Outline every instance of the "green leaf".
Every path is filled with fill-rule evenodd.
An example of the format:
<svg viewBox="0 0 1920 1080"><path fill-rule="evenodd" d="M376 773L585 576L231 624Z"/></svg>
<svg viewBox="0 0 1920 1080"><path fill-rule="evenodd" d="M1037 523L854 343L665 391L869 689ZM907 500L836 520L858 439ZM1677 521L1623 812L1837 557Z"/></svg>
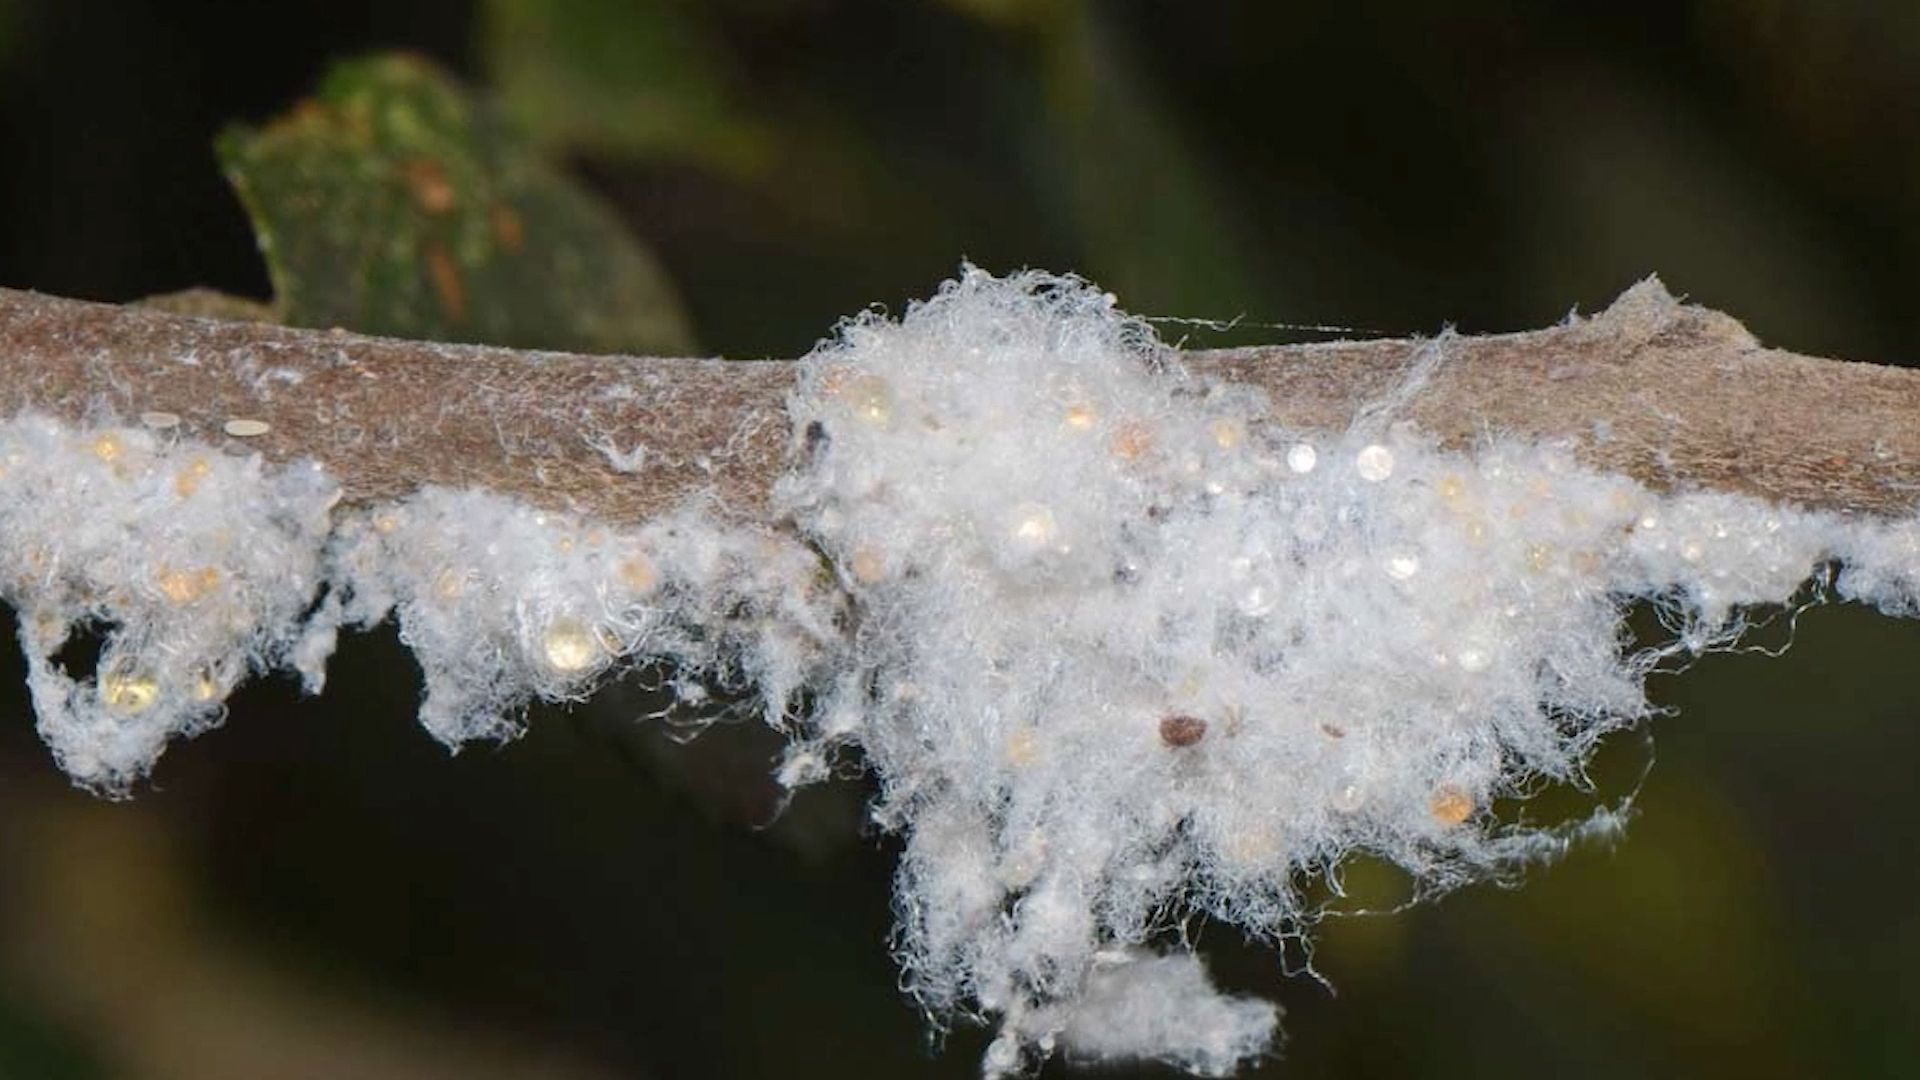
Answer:
<svg viewBox="0 0 1920 1080"><path fill-rule="evenodd" d="M677 296L664 272L609 208L546 164L493 110L428 61L407 55L380 55L339 64L314 95L262 128L233 127L217 139L217 155L251 219L275 289L277 305L288 325L352 330L392 336L579 351L684 354L692 351L691 336Z"/></svg>

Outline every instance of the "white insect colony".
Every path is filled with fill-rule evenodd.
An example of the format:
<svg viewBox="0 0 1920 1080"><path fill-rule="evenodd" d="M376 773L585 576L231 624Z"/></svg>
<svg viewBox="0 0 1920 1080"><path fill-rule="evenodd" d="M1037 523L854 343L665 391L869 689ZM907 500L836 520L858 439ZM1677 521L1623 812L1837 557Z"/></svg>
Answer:
<svg viewBox="0 0 1920 1080"><path fill-rule="evenodd" d="M817 556L795 540L769 531L723 526L692 512L624 533L562 515L539 512L486 492L434 490L342 522L331 549L333 580L348 596L341 616L355 625L372 625L393 614L425 677L421 723L448 747L517 733L524 704L534 696L558 702L585 698L596 676L627 660L670 657L690 674L711 673L726 682L757 687L767 702L770 723L814 680L822 657L831 651L835 600L825 588Z"/></svg>
<svg viewBox="0 0 1920 1080"><path fill-rule="evenodd" d="M61 766L79 783L117 793L146 773L170 737L217 725L227 693L250 673L285 667L298 671L311 691L320 689L336 623L307 609L324 575L322 554L338 489L311 464L268 472L257 456L235 459L204 447L176 445L148 428L103 428L81 433L44 417L22 416L0 425L0 595L17 613L39 728ZM75 633L90 628L107 631L95 678L78 680L54 660Z"/></svg>
<svg viewBox="0 0 1920 1080"><path fill-rule="evenodd" d="M1746 605L1786 603L1823 559L1841 560L1833 592L1903 612L1919 606L1920 536L1913 524L1855 523L1718 494L1656 495L1623 478L1592 474L1555 449L1490 441L1470 455L1439 452L1376 408L1336 435L1282 430L1257 392L1196 379L1109 297L1072 278L968 272L897 322L861 316L809 358L791 405L796 459L776 491L787 528L750 528L697 507L629 531L535 510L482 491L427 490L396 504L339 510L334 484L310 465L275 469L178 438L178 418L81 431L29 415L0 424L0 595L19 612L41 731L76 781L116 795L143 776L170 738L217 724L226 692L250 672L291 667L317 691L338 628L396 618L426 677L421 721L448 745L512 734L528 699L575 700L622 664L662 657L761 692L769 719L795 734L780 776L793 786L824 778L835 755L856 751L881 783L876 819L907 839L898 879L899 953L912 993L935 1018L982 1014L1000 1025L983 1066L990 1076L1018 1072L1057 1050L1092 1059L1158 1058L1203 1075L1222 1075L1270 1049L1278 1011L1269 1003L1221 994L1169 931L1197 911L1272 940L1312 920L1298 883L1360 851L1395 860L1435 890L1559 849L1567 835L1502 825L1487 808L1549 780L1576 781L1598 738L1647 714L1641 683L1659 654L1627 652L1622 612L1634 599L1654 600L1686 652L1733 641ZM96 675L76 678L53 659L76 630L107 633Z"/></svg>

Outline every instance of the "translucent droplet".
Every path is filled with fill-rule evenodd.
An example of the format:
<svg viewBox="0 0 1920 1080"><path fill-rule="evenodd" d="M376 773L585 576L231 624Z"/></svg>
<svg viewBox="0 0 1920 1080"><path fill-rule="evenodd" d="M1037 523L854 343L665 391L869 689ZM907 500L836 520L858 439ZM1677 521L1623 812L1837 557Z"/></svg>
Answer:
<svg viewBox="0 0 1920 1080"><path fill-rule="evenodd" d="M849 561L849 568L854 579L864 584L876 584L886 576L886 560L880 549L870 545L863 545L855 550Z"/></svg>
<svg viewBox="0 0 1920 1080"><path fill-rule="evenodd" d="M872 374L861 374L847 381L841 389L841 396L856 417L876 426L884 426L891 422L894 406L894 394L891 385L882 377Z"/></svg>
<svg viewBox="0 0 1920 1080"><path fill-rule="evenodd" d="M221 695L221 687L209 670L202 669L195 674L191 691L195 701L206 702L215 700Z"/></svg>
<svg viewBox="0 0 1920 1080"><path fill-rule="evenodd" d="M1153 428L1141 420L1133 420L1122 424L1112 441L1110 449L1114 456L1127 461L1137 460L1149 454L1154 449L1155 439Z"/></svg>
<svg viewBox="0 0 1920 1080"><path fill-rule="evenodd" d="M1242 614L1255 618L1263 617L1271 613L1275 605L1271 591L1264 586L1256 585L1247 588L1240 593L1235 603Z"/></svg>
<svg viewBox="0 0 1920 1080"><path fill-rule="evenodd" d="M1032 731L1024 728L1015 731L1008 736L1004 745L1005 758L1008 764L1018 767L1022 767L1032 764L1038 757L1038 742Z"/></svg>
<svg viewBox="0 0 1920 1080"><path fill-rule="evenodd" d="M205 457L195 457L175 475L173 487L177 495L182 498L190 497L196 492L202 481L210 471L210 464Z"/></svg>
<svg viewBox="0 0 1920 1080"><path fill-rule="evenodd" d="M1027 549L1038 550L1051 546L1057 537L1058 529L1055 519L1049 508L1039 503L1022 503L1014 509L1009 532L1011 538L1020 546Z"/></svg>
<svg viewBox="0 0 1920 1080"><path fill-rule="evenodd" d="M652 561L643 553L636 551L628 555L618 566L618 573L622 581L637 594L645 594L652 590L657 581L657 571Z"/></svg>
<svg viewBox="0 0 1920 1080"><path fill-rule="evenodd" d="M1340 770L1329 800L1331 806L1336 812L1349 813L1359 808L1366 801L1367 790L1363 774L1357 765L1350 764Z"/></svg>
<svg viewBox="0 0 1920 1080"><path fill-rule="evenodd" d="M1070 428L1081 431L1089 430L1094 426L1097 416L1091 407L1081 404L1075 404L1066 409L1064 415L1064 423Z"/></svg>
<svg viewBox="0 0 1920 1080"><path fill-rule="evenodd" d="M118 672L104 674L100 681L99 692L101 701L115 711L127 714L143 712L154 704L159 694L159 687L153 679L141 673Z"/></svg>
<svg viewBox="0 0 1920 1080"><path fill-rule="evenodd" d="M1297 443L1286 452L1286 461L1289 468L1297 474L1305 474L1311 472L1317 464L1317 450L1309 443Z"/></svg>
<svg viewBox="0 0 1920 1080"><path fill-rule="evenodd" d="M182 570L163 565L158 572L157 581L160 591L171 601L182 604L195 600L211 591L218 585L219 571L212 567L204 567L197 570Z"/></svg>
<svg viewBox="0 0 1920 1080"><path fill-rule="evenodd" d="M1384 565L1387 575L1397 580L1408 580L1417 574L1420 568L1419 556L1411 552L1402 551L1390 554Z"/></svg>
<svg viewBox="0 0 1920 1080"><path fill-rule="evenodd" d="M543 647L547 661L557 671L571 673L586 670L598 662L603 657L603 650L599 642L588 627L578 620L570 617L561 617L550 623L543 637Z"/></svg>
<svg viewBox="0 0 1920 1080"><path fill-rule="evenodd" d="M1474 810L1473 799L1462 787L1452 784L1444 784L1436 789L1428 805L1429 814L1443 826L1456 826L1467 820Z"/></svg>
<svg viewBox="0 0 1920 1080"><path fill-rule="evenodd" d="M1361 449L1356 458L1356 469L1362 480L1369 482L1381 482L1390 477L1394 468L1394 458L1392 452L1387 447L1377 444L1371 444Z"/></svg>
<svg viewBox="0 0 1920 1080"><path fill-rule="evenodd" d="M983 1071L988 1075L997 1075L1013 1073L1020 1062L1021 1057L1017 1038L1010 1034L1001 1034L990 1044L982 1059Z"/></svg>
<svg viewBox="0 0 1920 1080"><path fill-rule="evenodd" d="M1528 569L1535 572L1544 572L1552 566L1553 560L1553 549L1543 544L1530 544L1527 549L1526 560Z"/></svg>

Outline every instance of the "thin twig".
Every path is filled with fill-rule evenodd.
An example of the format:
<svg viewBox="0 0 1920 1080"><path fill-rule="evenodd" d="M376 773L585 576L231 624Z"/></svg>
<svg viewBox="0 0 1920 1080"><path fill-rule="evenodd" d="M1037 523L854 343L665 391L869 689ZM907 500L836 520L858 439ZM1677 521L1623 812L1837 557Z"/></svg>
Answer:
<svg viewBox="0 0 1920 1080"><path fill-rule="evenodd" d="M315 458L339 477L350 502L396 497L423 485L479 486L616 523L639 521L702 494L733 513L756 515L789 453L785 400L793 379L793 364L571 355L393 340L202 319L0 289L0 416L33 409L77 421L135 423L143 412L175 414L185 435L260 451L273 461ZM1465 446L1493 434L1566 441L1587 463L1656 485L1722 489L1816 508L1876 515L1909 514L1920 500L1920 371L1811 358L1762 347L1731 317L1676 301L1650 279L1595 317L1521 334L1280 346L1184 354L1190 368L1267 390L1275 424L1297 431L1336 431L1402 379L1423 349L1445 354L1425 387L1398 415L1448 444ZM233 441L223 427L234 418L265 421L265 435Z"/></svg>

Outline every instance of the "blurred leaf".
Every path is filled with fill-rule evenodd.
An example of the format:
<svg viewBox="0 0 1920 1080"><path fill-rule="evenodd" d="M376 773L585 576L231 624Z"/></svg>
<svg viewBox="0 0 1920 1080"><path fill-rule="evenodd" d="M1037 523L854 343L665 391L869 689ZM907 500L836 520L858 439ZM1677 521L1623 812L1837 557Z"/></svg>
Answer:
<svg viewBox="0 0 1920 1080"><path fill-rule="evenodd" d="M110 1075L80 1034L59 1028L53 1020L25 1002L0 997L0 1077L31 1077L37 1080L96 1080Z"/></svg>
<svg viewBox="0 0 1920 1080"><path fill-rule="evenodd" d="M1527 877L1525 895L1489 893L1462 899L1448 914L1465 933L1468 951L1496 965L1513 965L1502 977L1523 982L1557 982L1552 995L1571 995L1599 1021L1602 1012L1631 1027L1646 1049L1722 1063L1729 1074L1772 1075L1810 1075L1795 1056L1790 973L1781 941L1787 929L1774 902L1781 891L1753 823L1704 776L1688 776L1684 785L1665 783L1645 800L1663 807L1636 824L1630 840L1609 857L1588 851Z"/></svg>
<svg viewBox="0 0 1920 1080"><path fill-rule="evenodd" d="M541 161L492 110L423 58L385 54L338 64L313 97L261 129L233 127L217 140L220 162L250 215L286 323L404 337L595 352L687 354L692 341L677 296L654 258L631 238L614 212Z"/></svg>
<svg viewBox="0 0 1920 1080"><path fill-rule="evenodd" d="M1071 17L1078 8L1080 0L942 0L946 6L987 24L1005 29L1016 29L1024 27L1050 28Z"/></svg>
<svg viewBox="0 0 1920 1080"><path fill-rule="evenodd" d="M1086 7L1077 18L1063 19L1049 46L1050 111L1063 188L1082 233L1088 275L1119 294L1132 310L1233 315L1256 297L1256 283L1235 235L1235 217L1226 190L1181 132L1175 114L1156 99L1149 81L1101 21L1101 12Z"/></svg>
<svg viewBox="0 0 1920 1080"><path fill-rule="evenodd" d="M673 0L486 0L481 15L481 53L507 114L542 144L623 156L645 154L686 158L735 176L764 166L770 152L769 133L739 116L728 101L726 51L708 22Z"/></svg>

